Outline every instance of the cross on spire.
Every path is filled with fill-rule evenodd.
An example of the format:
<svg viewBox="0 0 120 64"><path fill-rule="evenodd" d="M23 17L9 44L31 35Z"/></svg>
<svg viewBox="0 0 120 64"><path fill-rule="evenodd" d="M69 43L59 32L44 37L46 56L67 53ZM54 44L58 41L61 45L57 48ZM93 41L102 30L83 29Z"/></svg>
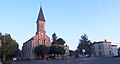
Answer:
<svg viewBox="0 0 120 64"><path fill-rule="evenodd" d="M42 7L42 2L40 2L40 7Z"/></svg>

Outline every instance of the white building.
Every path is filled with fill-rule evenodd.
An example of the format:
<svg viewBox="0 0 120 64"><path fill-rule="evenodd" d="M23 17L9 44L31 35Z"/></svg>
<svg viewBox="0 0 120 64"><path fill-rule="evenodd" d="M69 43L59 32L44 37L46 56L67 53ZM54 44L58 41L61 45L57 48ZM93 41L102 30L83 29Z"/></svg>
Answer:
<svg viewBox="0 0 120 64"><path fill-rule="evenodd" d="M93 45L94 49L94 53L96 57L112 57L114 55L112 54L113 50L112 52L111 42L107 42L106 40L104 41L94 42Z"/></svg>
<svg viewBox="0 0 120 64"><path fill-rule="evenodd" d="M67 59L69 56L69 46L65 45L67 46L64 46L65 53L64 55Z"/></svg>
<svg viewBox="0 0 120 64"><path fill-rule="evenodd" d="M114 56L118 56L118 54L117 45L111 45L112 51L112 55Z"/></svg>

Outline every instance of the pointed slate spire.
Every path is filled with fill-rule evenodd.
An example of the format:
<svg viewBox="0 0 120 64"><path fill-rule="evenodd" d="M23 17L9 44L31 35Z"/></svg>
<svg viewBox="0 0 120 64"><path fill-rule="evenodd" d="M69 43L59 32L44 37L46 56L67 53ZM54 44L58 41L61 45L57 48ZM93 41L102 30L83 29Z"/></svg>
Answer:
<svg viewBox="0 0 120 64"><path fill-rule="evenodd" d="M40 21L44 21L45 23L45 20L44 15L42 10L42 6L40 6L40 9L39 14L37 19L37 23L40 19Z"/></svg>

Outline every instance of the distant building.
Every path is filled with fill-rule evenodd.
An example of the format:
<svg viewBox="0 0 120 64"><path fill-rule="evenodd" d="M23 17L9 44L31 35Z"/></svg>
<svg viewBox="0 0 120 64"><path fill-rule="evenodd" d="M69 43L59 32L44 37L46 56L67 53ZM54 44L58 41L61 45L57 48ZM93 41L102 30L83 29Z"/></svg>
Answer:
<svg viewBox="0 0 120 64"><path fill-rule="evenodd" d="M112 51L112 55L114 56L118 56L118 54L117 45L111 45Z"/></svg>
<svg viewBox="0 0 120 64"><path fill-rule="evenodd" d="M38 16L36 24L37 22L37 31L35 36L34 36L30 39L24 43L23 44L22 50L23 54L22 52L23 58L24 59L35 59L36 57L34 53L34 48L39 45L43 45L50 46L50 38L46 35L45 26L45 21L46 23L42 9L42 7L40 7L39 15Z"/></svg>
<svg viewBox="0 0 120 64"><path fill-rule="evenodd" d="M113 50L112 52L111 42L107 42L106 40L104 41L95 42L93 43L94 49L94 53L96 57L112 57L113 55L112 54Z"/></svg>
<svg viewBox="0 0 120 64"><path fill-rule="evenodd" d="M65 58L68 58L70 54L69 51L69 46L65 45L67 46L64 46L65 54L64 53Z"/></svg>

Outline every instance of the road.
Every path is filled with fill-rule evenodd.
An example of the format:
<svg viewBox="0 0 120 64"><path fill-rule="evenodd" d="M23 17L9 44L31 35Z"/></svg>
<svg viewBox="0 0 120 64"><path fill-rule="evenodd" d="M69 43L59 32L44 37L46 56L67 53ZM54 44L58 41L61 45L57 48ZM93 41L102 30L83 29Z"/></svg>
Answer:
<svg viewBox="0 0 120 64"><path fill-rule="evenodd" d="M97 59L85 61L69 61L71 62L62 60L56 61L47 61L41 62L43 61L38 62L34 61L16 61L11 64L120 64L120 58L107 58L103 59Z"/></svg>
<svg viewBox="0 0 120 64"><path fill-rule="evenodd" d="M2 64L1 61L0 64Z"/></svg>
<svg viewBox="0 0 120 64"><path fill-rule="evenodd" d="M105 59L93 60L82 62L78 64L120 64L120 58L107 58Z"/></svg>

